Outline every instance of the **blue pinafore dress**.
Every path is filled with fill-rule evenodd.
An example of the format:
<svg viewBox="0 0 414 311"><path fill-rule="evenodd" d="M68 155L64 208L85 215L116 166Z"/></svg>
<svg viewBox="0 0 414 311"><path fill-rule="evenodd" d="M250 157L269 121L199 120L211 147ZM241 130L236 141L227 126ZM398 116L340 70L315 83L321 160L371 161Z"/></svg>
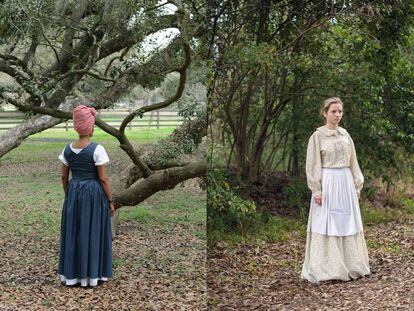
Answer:
<svg viewBox="0 0 414 311"><path fill-rule="evenodd" d="M93 155L97 144L91 143L77 154L73 152L68 144L63 152L73 176L67 186L62 213L59 262L58 272L62 282L69 286L80 282L82 286L96 286L98 280L106 281L113 276L112 265L112 235L109 203L98 177L97 169L95 165Z"/></svg>

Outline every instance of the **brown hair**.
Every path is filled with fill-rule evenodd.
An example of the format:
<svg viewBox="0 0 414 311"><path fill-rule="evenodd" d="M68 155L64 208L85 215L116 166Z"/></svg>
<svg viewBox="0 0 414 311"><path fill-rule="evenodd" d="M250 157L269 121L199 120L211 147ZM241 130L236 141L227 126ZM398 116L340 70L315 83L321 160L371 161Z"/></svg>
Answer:
<svg viewBox="0 0 414 311"><path fill-rule="evenodd" d="M342 108L344 105L342 101L339 97L331 97L326 99L325 99L321 108L320 113L320 114L324 121L326 121L324 116L325 115L323 114L328 112L331 105L337 103L342 105Z"/></svg>

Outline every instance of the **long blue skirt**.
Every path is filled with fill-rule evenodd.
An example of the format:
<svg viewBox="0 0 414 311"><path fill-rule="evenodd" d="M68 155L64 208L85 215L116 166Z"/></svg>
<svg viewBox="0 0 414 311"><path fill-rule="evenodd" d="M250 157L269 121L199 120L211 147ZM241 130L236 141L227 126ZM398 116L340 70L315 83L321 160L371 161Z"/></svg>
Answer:
<svg viewBox="0 0 414 311"><path fill-rule="evenodd" d="M89 280L91 281L89 285L95 286L98 279L105 280L113 276L112 265L112 237L110 213L108 201L99 180L92 179L86 180L76 180L72 179L69 183L65 197L62 213L59 264L58 270L62 281L67 280L66 285L72 285L78 282Z"/></svg>

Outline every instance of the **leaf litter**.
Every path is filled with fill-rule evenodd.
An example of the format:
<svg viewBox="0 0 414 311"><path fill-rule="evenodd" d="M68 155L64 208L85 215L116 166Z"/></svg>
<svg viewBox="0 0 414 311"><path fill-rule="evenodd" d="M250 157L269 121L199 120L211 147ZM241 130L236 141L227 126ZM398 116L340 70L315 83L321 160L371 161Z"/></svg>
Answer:
<svg viewBox="0 0 414 311"><path fill-rule="evenodd" d="M371 271L371 275L360 279L347 282L335 281L322 282L320 286L315 285L300 279L301 266L304 258L305 240L295 235L286 241L274 243L264 243L254 246L241 243L230 249L224 244L209 250L208 261L208 283L209 305L210 310L414 310L414 221L404 221L370 226L365 229L365 235L368 245Z"/></svg>

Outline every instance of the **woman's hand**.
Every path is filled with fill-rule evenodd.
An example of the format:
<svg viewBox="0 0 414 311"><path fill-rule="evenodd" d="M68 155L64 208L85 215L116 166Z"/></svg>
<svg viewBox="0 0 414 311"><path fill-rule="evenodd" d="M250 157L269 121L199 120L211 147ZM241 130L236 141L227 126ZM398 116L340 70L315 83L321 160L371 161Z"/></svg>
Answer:
<svg viewBox="0 0 414 311"><path fill-rule="evenodd" d="M322 203L322 195L318 195L314 197L314 201L317 205L321 205Z"/></svg>
<svg viewBox="0 0 414 311"><path fill-rule="evenodd" d="M115 206L113 202L110 202L109 206L110 208L111 217L112 217L115 211Z"/></svg>

